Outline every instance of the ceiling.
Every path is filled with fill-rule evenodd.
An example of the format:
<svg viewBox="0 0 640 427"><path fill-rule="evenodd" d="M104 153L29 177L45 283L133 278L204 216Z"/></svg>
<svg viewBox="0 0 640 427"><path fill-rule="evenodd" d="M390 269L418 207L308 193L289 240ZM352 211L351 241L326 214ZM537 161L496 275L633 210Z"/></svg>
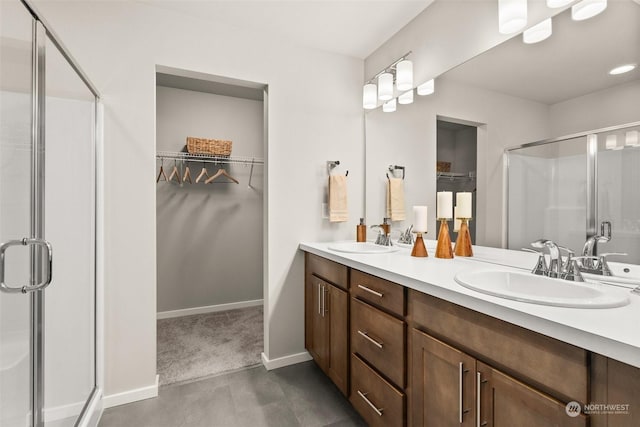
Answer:
<svg viewBox="0 0 640 427"><path fill-rule="evenodd" d="M640 2L620 1L609 2L606 11L586 21L571 21L569 9L553 18L553 35L540 43L530 45L524 44L521 36L517 36L449 71L443 75L444 79L479 87L551 105L556 103L634 80L640 79L640 66L631 72L615 76L608 75L608 71L618 65L629 63L640 63Z"/></svg>
<svg viewBox="0 0 640 427"><path fill-rule="evenodd" d="M367 57L431 4L434 0L289 0L282 1L263 0L138 0L146 4L214 22L218 22L249 30L268 33L276 37L283 38L303 47L313 48L363 59Z"/></svg>

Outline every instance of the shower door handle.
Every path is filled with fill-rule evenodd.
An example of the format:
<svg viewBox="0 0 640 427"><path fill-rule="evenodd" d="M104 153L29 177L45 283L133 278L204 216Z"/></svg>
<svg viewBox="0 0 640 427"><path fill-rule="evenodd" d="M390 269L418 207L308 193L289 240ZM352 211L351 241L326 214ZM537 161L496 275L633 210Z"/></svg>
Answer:
<svg viewBox="0 0 640 427"><path fill-rule="evenodd" d="M25 293L44 289L52 282L52 245L47 241L42 239L28 238L24 238L20 240L12 240L0 245L0 291L11 293ZM37 284L31 285L27 285L20 287L11 287L5 283L5 257L7 249L13 246L40 246L45 249L46 273L43 281Z"/></svg>

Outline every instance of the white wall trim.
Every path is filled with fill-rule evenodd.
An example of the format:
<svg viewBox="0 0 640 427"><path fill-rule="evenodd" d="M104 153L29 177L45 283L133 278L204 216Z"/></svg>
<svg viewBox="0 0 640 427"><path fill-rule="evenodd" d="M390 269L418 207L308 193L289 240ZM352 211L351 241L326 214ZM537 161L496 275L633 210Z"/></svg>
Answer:
<svg viewBox="0 0 640 427"><path fill-rule="evenodd" d="M156 375L155 384L149 386L109 395L105 396L103 400L103 405L104 409L125 404L156 397L158 396L159 375Z"/></svg>
<svg viewBox="0 0 640 427"><path fill-rule="evenodd" d="M191 308L176 310L160 312L157 313L157 319L163 319L179 317L191 315L201 314L224 311L257 306L263 305L263 298L258 300L253 300L230 303Z"/></svg>
<svg viewBox="0 0 640 427"><path fill-rule="evenodd" d="M51 422L64 419L73 417L77 417L81 412L85 404L86 403L83 401L73 403L54 407L44 408L44 418L45 422Z"/></svg>
<svg viewBox="0 0 640 427"><path fill-rule="evenodd" d="M270 359L266 356L264 352L261 354L263 366L268 370L272 370L287 366L296 364L307 361L312 360L311 355L306 351L300 353L289 355L274 359Z"/></svg>

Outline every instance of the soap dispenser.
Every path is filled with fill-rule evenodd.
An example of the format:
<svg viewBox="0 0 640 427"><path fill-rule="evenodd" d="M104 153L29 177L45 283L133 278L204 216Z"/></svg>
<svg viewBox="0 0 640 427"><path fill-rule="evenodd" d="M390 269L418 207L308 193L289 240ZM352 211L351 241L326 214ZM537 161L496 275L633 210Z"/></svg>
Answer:
<svg viewBox="0 0 640 427"><path fill-rule="evenodd" d="M360 222L357 226L356 228L357 242L366 242L366 226L364 220L364 218L360 218Z"/></svg>

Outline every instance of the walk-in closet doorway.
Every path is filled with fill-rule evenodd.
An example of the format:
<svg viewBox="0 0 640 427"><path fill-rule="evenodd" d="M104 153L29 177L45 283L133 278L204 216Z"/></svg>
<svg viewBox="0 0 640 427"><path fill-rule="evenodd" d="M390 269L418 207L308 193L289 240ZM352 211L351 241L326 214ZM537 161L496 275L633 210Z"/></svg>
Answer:
<svg viewBox="0 0 640 427"><path fill-rule="evenodd" d="M158 66L156 74L156 149L157 305L157 369L160 385L186 382L259 364L264 347L263 272L263 245L265 225L265 207L266 85L253 83Z"/></svg>

